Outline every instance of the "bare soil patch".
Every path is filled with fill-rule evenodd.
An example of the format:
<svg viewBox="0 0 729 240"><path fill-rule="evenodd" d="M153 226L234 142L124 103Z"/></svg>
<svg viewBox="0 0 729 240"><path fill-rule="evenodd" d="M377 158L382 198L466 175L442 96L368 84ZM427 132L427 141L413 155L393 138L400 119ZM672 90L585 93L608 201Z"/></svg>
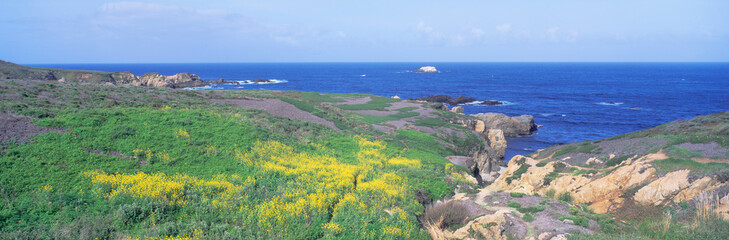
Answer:
<svg viewBox="0 0 729 240"><path fill-rule="evenodd" d="M363 97L359 98L353 97L332 97L334 98L344 100L344 102L335 102L332 104L337 105L350 105L365 104L371 101L373 99L370 97Z"/></svg>
<svg viewBox="0 0 729 240"><path fill-rule="evenodd" d="M51 128L38 126L33 123L30 117L0 112L0 142L6 142L11 140L15 140L19 142L26 142L30 141L29 137L40 134L47 133L52 131L64 133L64 129L56 128Z"/></svg>
<svg viewBox="0 0 729 240"><path fill-rule="evenodd" d="M291 119L295 119L324 125L333 129L338 130L338 128L332 122L316 116L308 112L299 109L293 105L282 101L280 99L272 98L262 98L260 99L212 99L213 102L229 104L243 108L250 109L256 109L263 110L274 116Z"/></svg>

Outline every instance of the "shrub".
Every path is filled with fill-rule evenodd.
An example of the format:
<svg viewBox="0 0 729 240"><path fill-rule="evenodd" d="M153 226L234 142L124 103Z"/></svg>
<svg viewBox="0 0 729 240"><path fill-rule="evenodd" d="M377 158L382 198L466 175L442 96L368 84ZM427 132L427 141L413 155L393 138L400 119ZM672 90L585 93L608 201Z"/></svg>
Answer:
<svg viewBox="0 0 729 240"><path fill-rule="evenodd" d="M514 198L520 198L526 195L525 193L515 192L510 192L510 196Z"/></svg>
<svg viewBox="0 0 729 240"><path fill-rule="evenodd" d="M520 212L525 213L534 213L543 211L547 207L544 205L534 205L532 206L520 208L516 209Z"/></svg>
<svg viewBox="0 0 729 240"><path fill-rule="evenodd" d="M620 164L626 160L631 156L628 155L624 155L626 156L615 157L611 159L610 159L606 162L604 166L607 167L615 166Z"/></svg>
<svg viewBox="0 0 729 240"><path fill-rule="evenodd" d="M572 215L576 215L580 213L580 210L575 207L570 207L568 211L568 213Z"/></svg>
<svg viewBox="0 0 729 240"><path fill-rule="evenodd" d="M443 203L439 203L430 206L426 208L423 219L425 223L433 224L441 222L439 228L447 228L450 226L452 226L465 223L468 218L469 214L466 205L461 201L453 200Z"/></svg>
<svg viewBox="0 0 729 240"><path fill-rule="evenodd" d="M545 196L547 196L549 198L554 199L556 192L554 189L549 189L545 192Z"/></svg>
<svg viewBox="0 0 729 240"><path fill-rule="evenodd" d="M566 202L571 203L573 199L570 193L571 192L565 192L561 194L560 194L557 200Z"/></svg>
<svg viewBox="0 0 729 240"><path fill-rule="evenodd" d="M511 201L507 203L507 206L513 208L521 208L521 204L518 203L514 201Z"/></svg>
<svg viewBox="0 0 729 240"><path fill-rule="evenodd" d="M529 213L525 213L522 217L523 220L527 222L530 222L534 220L534 216L533 215Z"/></svg>
<svg viewBox="0 0 729 240"><path fill-rule="evenodd" d="M139 222L144 219L144 209L136 203L131 203L133 204L129 204L121 205L118 210L121 220L124 224L132 224L138 222Z"/></svg>

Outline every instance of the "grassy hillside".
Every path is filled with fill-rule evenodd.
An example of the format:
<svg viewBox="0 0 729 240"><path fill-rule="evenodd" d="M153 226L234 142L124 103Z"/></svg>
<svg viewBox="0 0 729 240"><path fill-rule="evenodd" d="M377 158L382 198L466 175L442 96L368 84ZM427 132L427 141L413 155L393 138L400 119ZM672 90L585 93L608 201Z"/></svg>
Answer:
<svg viewBox="0 0 729 240"><path fill-rule="evenodd" d="M95 71L74 70L43 68L37 68L20 65L0 60L0 79L13 79L36 80L56 80L65 79L69 81L79 81L100 83L105 82L113 82L111 72Z"/></svg>
<svg viewBox="0 0 729 240"><path fill-rule="evenodd" d="M0 81L0 112L31 116L35 125L64 130L33 136L30 142L7 141L0 143L0 198L0 238L61 239L187 238L220 239L417 239L428 238L419 221L427 203L453 194L456 188L471 189L476 185L467 179L467 169L449 163L443 156L468 153L467 148L446 148L442 142L459 141L466 146L476 147L482 143L476 138L446 139L412 130L397 130L393 135L371 129L373 121L326 103L339 101L334 96L303 92L247 91L190 91L155 88L32 81ZM277 98L336 124L340 131L317 124L272 116L264 111L214 103L209 99L244 99L252 97ZM370 95L378 100L371 104L378 108L389 100Z"/></svg>

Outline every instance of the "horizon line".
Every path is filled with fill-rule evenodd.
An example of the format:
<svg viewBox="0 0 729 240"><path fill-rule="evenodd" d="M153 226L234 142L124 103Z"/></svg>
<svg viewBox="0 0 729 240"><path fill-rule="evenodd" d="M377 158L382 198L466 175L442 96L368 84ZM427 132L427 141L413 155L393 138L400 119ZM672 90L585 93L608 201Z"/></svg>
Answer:
<svg viewBox="0 0 729 240"><path fill-rule="evenodd" d="M242 62L71 62L39 63L22 63L12 62L14 63L24 65L40 65L63 64L296 64L319 63L413 63L424 64L447 63L729 63L729 61L282 61L278 62L274 61L252 62L240 61Z"/></svg>

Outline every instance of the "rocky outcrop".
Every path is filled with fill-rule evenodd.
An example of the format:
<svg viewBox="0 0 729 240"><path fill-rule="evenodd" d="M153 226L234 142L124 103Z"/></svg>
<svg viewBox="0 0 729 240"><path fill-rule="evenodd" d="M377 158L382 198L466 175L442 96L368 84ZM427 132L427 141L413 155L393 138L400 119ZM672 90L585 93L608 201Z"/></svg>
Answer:
<svg viewBox="0 0 729 240"><path fill-rule="evenodd" d="M419 100L428 102L432 102L445 103L451 105L455 105L467 103L472 102L477 100L474 98L464 96L460 96L455 98L453 98L447 95L430 95L432 96L417 98L419 99L411 99L414 100Z"/></svg>
<svg viewBox="0 0 729 240"><path fill-rule="evenodd" d="M507 145L507 143L504 135L502 130L500 129L490 129L487 131L487 135L491 147L494 151L497 156L501 156L503 159ZM484 123L481 121L477 121L477 126L476 126L478 129L478 123Z"/></svg>
<svg viewBox="0 0 729 240"><path fill-rule="evenodd" d="M433 66L424 66L416 70L415 71L415 72L430 73L435 73L440 72Z"/></svg>
<svg viewBox="0 0 729 240"><path fill-rule="evenodd" d="M237 85L241 84L237 81L227 81L223 78L219 78L221 79L208 81L208 83L215 84L225 84L233 85Z"/></svg>
<svg viewBox="0 0 729 240"><path fill-rule="evenodd" d="M125 85L132 84L139 81L139 78L130 72L126 71L128 72L115 72L111 74L112 79L114 84L121 85Z"/></svg>
<svg viewBox="0 0 729 240"><path fill-rule="evenodd" d="M463 114L464 112L464 108L461 106L456 106L451 109L451 112L459 114Z"/></svg>
<svg viewBox="0 0 729 240"><path fill-rule="evenodd" d="M173 87L177 84L193 82L203 83L202 79L196 75L188 73L179 73L171 76L167 76L157 73L147 73L142 75L137 82L133 82L132 85L141 86L169 87Z"/></svg>
<svg viewBox="0 0 729 240"><path fill-rule="evenodd" d="M729 182L721 182L715 177L707 176L691 182L688 176L690 170L681 170L670 172L661 177L656 176L657 170L650 163L654 161L668 158L664 153L660 152L639 157L637 156L627 160L621 165L606 170L604 174L590 173L590 169L570 165L561 161L553 161L541 166L537 160L522 156L516 156L510 161L506 170L489 186L483 189L481 194L486 194L498 191L511 191L534 194L546 195L549 190L556 196L567 193L571 195L574 203L581 203L588 204L593 211L600 213L613 213L629 201L645 205L663 205L674 202L688 201L704 193L710 192L720 188L729 186ZM575 175L564 169L577 169L571 171L579 171L584 168L585 174ZM629 190L638 188L633 196L625 195Z"/></svg>
<svg viewBox="0 0 729 240"><path fill-rule="evenodd" d="M194 74L186 73L180 73L170 76L165 76L158 73L148 73L138 77L130 72L116 72L94 71L74 70L28 67L0 60L0 78L32 80L62 80L62 82L104 83L106 84L127 85L165 87L177 88L186 87L198 87L210 85Z"/></svg>
<svg viewBox="0 0 729 240"><path fill-rule="evenodd" d="M537 130L537 126L534 121L534 117L530 115L523 115L515 117L510 117L504 114L500 113L478 113L480 114L471 115L483 121L484 121L486 128L491 129L502 129L504 136L511 136L528 135L532 133Z"/></svg>

